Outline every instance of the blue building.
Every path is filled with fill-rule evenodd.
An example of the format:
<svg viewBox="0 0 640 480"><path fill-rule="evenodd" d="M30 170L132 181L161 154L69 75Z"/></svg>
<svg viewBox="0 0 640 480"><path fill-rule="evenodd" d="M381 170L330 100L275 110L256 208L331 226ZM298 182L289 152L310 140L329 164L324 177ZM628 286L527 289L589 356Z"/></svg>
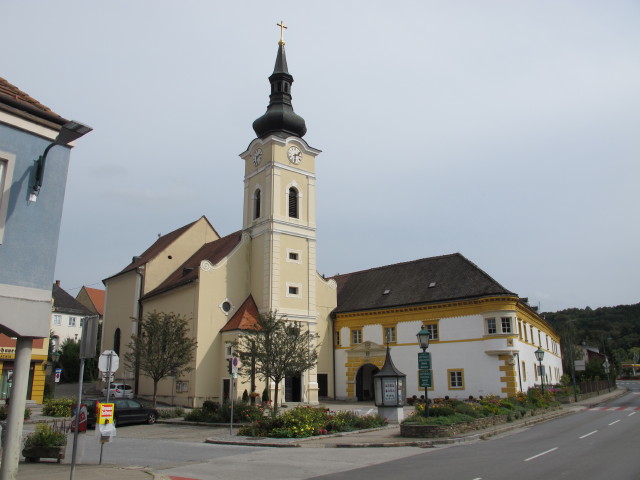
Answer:
<svg viewBox="0 0 640 480"><path fill-rule="evenodd" d="M0 77L0 360L2 364L2 385L10 384L12 401L7 424L7 439L19 439L23 424L23 415L26 397L42 401L44 368L47 356L51 309L51 294L70 153L70 142L91 131L89 127L63 118L5 80ZM4 447L1 470L17 468L19 442L10 441Z"/></svg>

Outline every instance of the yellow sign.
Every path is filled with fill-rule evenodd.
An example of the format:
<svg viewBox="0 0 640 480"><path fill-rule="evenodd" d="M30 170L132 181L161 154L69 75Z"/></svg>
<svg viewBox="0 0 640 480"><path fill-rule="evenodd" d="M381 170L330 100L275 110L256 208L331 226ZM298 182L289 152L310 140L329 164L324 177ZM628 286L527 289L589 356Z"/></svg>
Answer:
<svg viewBox="0 0 640 480"><path fill-rule="evenodd" d="M100 403L98 410L98 424L104 424L113 423L114 403Z"/></svg>

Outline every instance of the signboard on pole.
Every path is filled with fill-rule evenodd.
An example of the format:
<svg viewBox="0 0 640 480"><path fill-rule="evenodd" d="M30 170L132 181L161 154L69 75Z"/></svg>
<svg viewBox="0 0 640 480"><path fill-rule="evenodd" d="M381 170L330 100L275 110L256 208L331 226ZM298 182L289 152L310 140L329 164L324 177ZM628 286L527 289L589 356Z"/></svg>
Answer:
<svg viewBox="0 0 640 480"><path fill-rule="evenodd" d="M108 373L112 373L117 371L119 367L119 358L116 352L111 350L105 350L99 358L98 365L98 369L102 372Z"/></svg>
<svg viewBox="0 0 640 480"><path fill-rule="evenodd" d="M56 368L55 371L55 375L54 380L55 378L55 383L59 383L60 381L62 370L62 368Z"/></svg>
<svg viewBox="0 0 640 480"><path fill-rule="evenodd" d="M429 352L421 352L419 353L418 354L418 363L419 369L431 370L431 353Z"/></svg>
<svg viewBox="0 0 640 480"><path fill-rule="evenodd" d="M419 379L419 386L422 387L432 388L432 370L430 369L421 369L418 371Z"/></svg>

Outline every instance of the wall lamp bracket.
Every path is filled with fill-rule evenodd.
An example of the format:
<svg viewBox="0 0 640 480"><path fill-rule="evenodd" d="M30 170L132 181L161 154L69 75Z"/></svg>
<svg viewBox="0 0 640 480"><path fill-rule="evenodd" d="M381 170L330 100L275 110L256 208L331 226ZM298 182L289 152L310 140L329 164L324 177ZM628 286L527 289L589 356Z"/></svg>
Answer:
<svg viewBox="0 0 640 480"><path fill-rule="evenodd" d="M54 141L46 147L43 154L38 159L35 166L36 170L35 182L30 193L29 198L29 202L36 202L38 196L43 182L45 168L47 155L52 148L57 145L66 146L94 129L77 121L69 121L62 126L60 131Z"/></svg>

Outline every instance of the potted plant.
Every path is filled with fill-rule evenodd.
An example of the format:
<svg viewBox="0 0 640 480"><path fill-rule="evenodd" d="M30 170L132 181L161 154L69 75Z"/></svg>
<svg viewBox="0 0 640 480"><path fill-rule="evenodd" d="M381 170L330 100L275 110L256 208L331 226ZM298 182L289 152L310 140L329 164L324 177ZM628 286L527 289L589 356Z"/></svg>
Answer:
<svg viewBox="0 0 640 480"><path fill-rule="evenodd" d="M65 453L67 441L66 433L67 429L64 421L60 425L56 423L52 425L43 422L37 424L35 431L26 437L22 454L25 458L25 462L37 462L41 458L52 458L57 459L58 463L65 457Z"/></svg>

